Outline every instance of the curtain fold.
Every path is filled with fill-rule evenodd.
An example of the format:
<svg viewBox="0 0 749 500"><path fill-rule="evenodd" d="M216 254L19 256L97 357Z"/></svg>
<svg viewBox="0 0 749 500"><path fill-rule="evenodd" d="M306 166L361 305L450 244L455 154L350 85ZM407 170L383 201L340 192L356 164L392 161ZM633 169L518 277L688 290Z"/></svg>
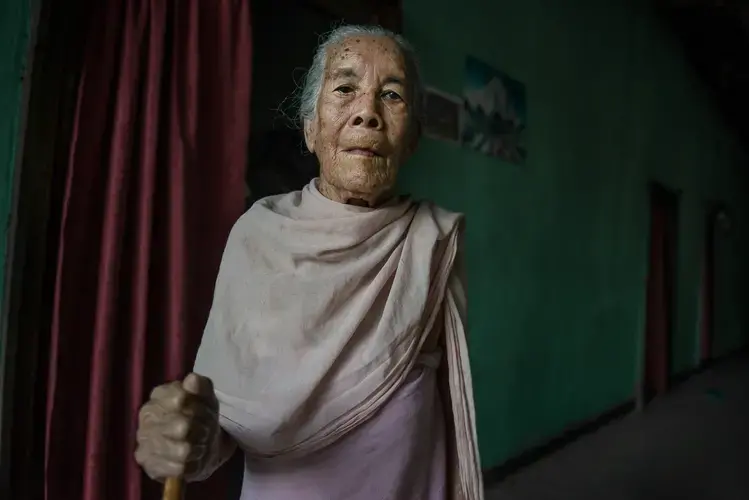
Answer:
<svg viewBox="0 0 749 500"><path fill-rule="evenodd" d="M146 479L133 460L138 409L154 385L182 377L190 368L201 337L225 240L231 227L244 208L244 177L249 121L251 50L249 0L109 0L90 3L90 25L87 34L63 202L55 285L46 412L44 489L46 500L130 500L159 497L160 486ZM203 485L189 485L188 498L221 498L227 478L219 476Z"/></svg>

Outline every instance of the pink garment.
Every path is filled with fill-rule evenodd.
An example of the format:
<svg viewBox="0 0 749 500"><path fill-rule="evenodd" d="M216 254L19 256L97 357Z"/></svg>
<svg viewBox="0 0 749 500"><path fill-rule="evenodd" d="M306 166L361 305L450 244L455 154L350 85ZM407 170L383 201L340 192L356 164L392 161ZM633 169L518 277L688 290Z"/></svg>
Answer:
<svg viewBox="0 0 749 500"><path fill-rule="evenodd" d="M247 458L241 500L445 500L447 496L446 444L444 423L435 370L423 365L417 365L403 384L373 418L356 429L336 443L306 457L281 463L260 461Z"/></svg>

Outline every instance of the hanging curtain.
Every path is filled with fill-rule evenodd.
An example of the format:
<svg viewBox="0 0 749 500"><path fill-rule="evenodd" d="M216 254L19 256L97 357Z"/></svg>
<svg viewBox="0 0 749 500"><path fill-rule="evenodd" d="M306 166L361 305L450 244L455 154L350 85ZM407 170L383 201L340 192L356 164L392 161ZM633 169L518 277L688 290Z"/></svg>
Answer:
<svg viewBox="0 0 749 500"><path fill-rule="evenodd" d="M44 490L46 500L130 500L159 498L160 485L146 479L133 460L137 412L154 385L183 377L190 370L209 309L215 277L228 231L244 209L244 175L249 122L251 50L249 0L109 0L90 2L90 26L87 32L64 194L55 284L46 413ZM189 485L188 498L224 498L225 478L217 477L203 485Z"/></svg>

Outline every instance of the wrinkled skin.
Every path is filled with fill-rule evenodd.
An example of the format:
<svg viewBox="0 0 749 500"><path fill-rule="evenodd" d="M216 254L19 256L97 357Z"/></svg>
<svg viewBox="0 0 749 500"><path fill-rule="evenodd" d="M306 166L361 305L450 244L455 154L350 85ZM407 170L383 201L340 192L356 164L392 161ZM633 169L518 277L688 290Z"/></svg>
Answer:
<svg viewBox="0 0 749 500"><path fill-rule="evenodd" d="M319 98L316 117L304 123L305 139L308 149L316 155L320 164L320 182L318 188L324 196L339 202L370 206L375 206L388 197L394 187L399 169L416 147L418 137L407 79L405 59L396 42L386 37L357 36L351 37L329 49L323 84Z"/></svg>
<svg viewBox="0 0 749 500"><path fill-rule="evenodd" d="M152 392L149 401L142 406L139 415L135 459L150 478L157 480L163 480L169 477L183 477L189 481L203 475L208 463L212 461L220 445L221 431L218 421L218 403L210 380L195 374L189 374L182 383L178 381L156 387Z"/></svg>

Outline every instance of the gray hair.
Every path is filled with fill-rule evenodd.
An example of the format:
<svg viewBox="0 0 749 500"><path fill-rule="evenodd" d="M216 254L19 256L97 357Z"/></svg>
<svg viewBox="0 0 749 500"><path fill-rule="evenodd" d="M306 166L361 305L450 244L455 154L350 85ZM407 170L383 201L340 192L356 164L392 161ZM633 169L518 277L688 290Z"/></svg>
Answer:
<svg viewBox="0 0 749 500"><path fill-rule="evenodd" d="M317 112L317 106L324 79L324 74L328 55L327 51L331 46L341 43L348 38L358 36L386 37L394 41L400 49L405 59L412 114L416 120L421 121L422 101L424 92L417 58L413 47L403 36L376 25L367 26L359 25L343 25L323 35L314 55L311 67L306 74L297 93L297 100L299 104L297 119L302 127L305 120L310 120L314 118Z"/></svg>

